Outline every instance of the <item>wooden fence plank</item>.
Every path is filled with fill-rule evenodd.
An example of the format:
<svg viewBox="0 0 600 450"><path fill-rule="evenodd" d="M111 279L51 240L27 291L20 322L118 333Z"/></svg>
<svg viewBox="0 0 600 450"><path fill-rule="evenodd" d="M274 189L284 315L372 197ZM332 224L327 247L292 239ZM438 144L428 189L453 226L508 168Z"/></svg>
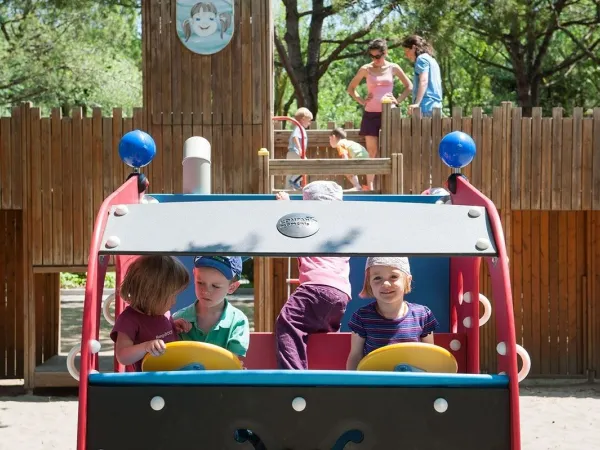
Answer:
<svg viewBox="0 0 600 450"><path fill-rule="evenodd" d="M177 33L172 28L171 19L171 5L175 6L177 4L170 1L160 0L160 17L156 17L160 22L161 32L159 42L159 53L158 57L160 62L159 70L161 74L161 94L162 108L160 109L161 117L162 124L171 124L172 120L173 106L173 96L171 90L171 46L171 39L178 39ZM153 119L158 121L158 116Z"/></svg>
<svg viewBox="0 0 600 450"><path fill-rule="evenodd" d="M523 346L527 349L533 348L533 317L538 314L532 308L532 291L531 287L532 261L532 241L531 218L533 211L521 211L522 215L522 223L521 236L522 242L521 283L523 318ZM516 231L516 225L513 229L513 238ZM513 214L517 214L516 210Z"/></svg>
<svg viewBox="0 0 600 450"><path fill-rule="evenodd" d="M52 235L53 263L63 265L64 257L64 249L65 245L63 237L63 194L62 133L61 112L60 108L53 108L51 115L52 177L52 196L53 224Z"/></svg>
<svg viewBox="0 0 600 450"><path fill-rule="evenodd" d="M412 132L411 127L411 118L401 118L402 149L403 159L405 167L412 169L405 171L404 180L404 192L408 194L413 193L413 180L414 174L412 168L414 166L413 157L413 153L411 147L412 142L411 139Z"/></svg>
<svg viewBox="0 0 600 450"><path fill-rule="evenodd" d="M540 209L542 204L541 198L542 166L542 109L539 107L532 108L531 129L531 196L530 200L532 209Z"/></svg>
<svg viewBox="0 0 600 450"><path fill-rule="evenodd" d="M541 183L540 187L541 205L541 209L548 210L552 209L552 182L552 164L553 160L552 153L553 149L552 142L553 118L542 118L542 145L540 153L541 153Z"/></svg>
<svg viewBox="0 0 600 450"><path fill-rule="evenodd" d="M7 378L8 373L6 365L9 354L7 354L8 340L8 325L9 323L8 306L7 286L10 281L8 268L10 251L12 251L11 244L8 240L8 230L9 216L13 211L0 209L0 286L2 286L2 295L0 298L0 379Z"/></svg>
<svg viewBox="0 0 600 450"><path fill-rule="evenodd" d="M540 371L541 374L551 374L551 366L550 359L552 356L550 332L550 312L551 308L550 299L550 285L551 281L550 266L550 260L556 258L556 253L551 254L552 248L550 238L551 234L550 217L550 212L545 210L540 212L540 307L539 311L540 319L541 340L540 351L540 360L541 364Z"/></svg>
<svg viewBox="0 0 600 450"><path fill-rule="evenodd" d="M558 341L557 345L558 349L558 369L557 373L568 373L568 345L567 341L568 335L568 308L569 302L568 298L569 294L568 287L568 273L565 269L568 264L568 227L567 214L563 213L558 213L558 255L556 269L558 277L558 302L557 306L558 318Z"/></svg>
<svg viewBox="0 0 600 450"><path fill-rule="evenodd" d="M571 183L570 189L571 197L571 208L574 210L581 210L582 202L582 166L583 162L582 147L582 129L583 109L578 107L573 110L572 144Z"/></svg>
<svg viewBox="0 0 600 450"><path fill-rule="evenodd" d="M13 185L12 176L12 164L11 160L12 156L11 143L11 129L12 119L9 117L2 117L0 120L0 189L1 193L0 197L0 208L4 209L8 209L12 208L12 189Z"/></svg>
<svg viewBox="0 0 600 450"><path fill-rule="evenodd" d="M515 211L512 218L514 231L511 243L512 252L509 252L512 272L512 291L515 327L516 338L518 345L523 345L523 328L524 324L523 317L523 307L522 303L523 299L522 284L523 286L522 274L523 270L522 265L523 248L522 231L522 216L528 212L519 211Z"/></svg>
<svg viewBox="0 0 600 450"><path fill-rule="evenodd" d="M6 352L7 356L6 365L6 370L7 378L16 378L16 321L20 319L17 315L17 287L21 278L19 273L21 254L21 250L18 245L21 240L17 233L17 221L21 219L14 211L7 213L5 243L9 251L4 255L14 255L17 257L9 258L5 257L6 295L6 327L5 331L6 341Z"/></svg>
<svg viewBox="0 0 600 450"><path fill-rule="evenodd" d="M63 198L62 223L63 255L62 263L67 266L73 264L73 182L72 157L73 152L72 143L72 119L69 117L63 117L61 123L62 131L61 141L62 145L61 151L62 163L62 177L61 181Z"/></svg>
<svg viewBox="0 0 600 450"><path fill-rule="evenodd" d="M112 174L112 189L114 190L118 188L121 184L125 182L126 178L123 171L125 165L122 161L119 154L119 143L123 135L123 115L122 108L113 108L111 129L112 133L111 140Z"/></svg>
<svg viewBox="0 0 600 450"><path fill-rule="evenodd" d="M23 209L24 202L23 195L23 184L15 181L14 177L21 178L23 170L22 167L22 156L26 150L23 146L23 142L21 138L21 134L23 123L22 110L19 106L12 109L11 140L11 145L10 147L12 152L11 161L11 169L13 180L11 191L12 191L12 208L17 209Z"/></svg>
<svg viewBox="0 0 600 450"><path fill-rule="evenodd" d="M190 83L191 77L190 67L186 66L184 71L183 53L189 55L191 52L183 46L178 35L177 28L178 23L176 2L171 2L168 19L171 31L167 31L165 40L170 54L164 56L170 57L169 65L171 92L172 105L169 109L172 113L172 122L174 126L180 125L186 118L191 124L191 87ZM186 109L187 117L183 118L184 104L186 102ZM186 81L186 90L183 90L183 81ZM191 61L188 57L186 61Z"/></svg>
<svg viewBox="0 0 600 450"><path fill-rule="evenodd" d="M521 121L520 140L521 138L520 148L521 154L520 169L521 177L520 200L520 205L521 209L527 210L531 209L532 185L533 172L532 167L532 150L531 146L532 142L532 122L531 118L523 118ZM511 177L515 177L515 173L511 173ZM513 155L513 160L515 159L515 155Z"/></svg>
<svg viewBox="0 0 600 450"><path fill-rule="evenodd" d="M582 176L581 210L591 210L593 205L592 201L593 199L593 148L592 144L593 140L593 119L584 118L582 121Z"/></svg>
<svg viewBox="0 0 600 450"><path fill-rule="evenodd" d="M530 248L531 258L531 276L525 283L530 284L531 292L531 324L530 326L532 341L531 347L527 349L532 360L532 367L535 373L541 373L542 366L541 355L541 344L547 336L542 335L541 323L548 314L541 308L544 303L541 298L541 251L542 247L541 236L541 211L531 211L531 244Z"/></svg>
<svg viewBox="0 0 600 450"><path fill-rule="evenodd" d="M82 120L82 162L82 177L84 181L82 188L83 203L82 210L83 243L83 262L87 265L89 254L89 248L91 241L96 211L94 208L94 169L93 146L93 125L91 117L84 117Z"/></svg>
<svg viewBox="0 0 600 450"><path fill-rule="evenodd" d="M562 161L560 201L560 209L565 210L571 210L571 196L572 178L571 173L573 169L573 143L573 119L569 117L567 118L563 118L562 123L563 130L562 139Z"/></svg>
<svg viewBox="0 0 600 450"><path fill-rule="evenodd" d="M600 107L594 108L593 115L593 142L592 146L593 160L593 167L592 171L593 177L592 183L593 189L592 201L593 201L593 210L600 210Z"/></svg>
<svg viewBox="0 0 600 450"><path fill-rule="evenodd" d="M562 108L556 106L552 111L552 158L551 183L551 208L554 210L560 210L561 206L562 170L563 170L562 159L562 140L563 136L562 115ZM567 176L568 171L565 175Z"/></svg>
<svg viewBox="0 0 600 450"><path fill-rule="evenodd" d="M90 180L83 177L83 148L82 109L78 107L73 109L72 114L72 179L73 183L72 190L72 202L73 208L72 223L73 237L72 235L73 249L73 263L79 265L83 265L87 264L87 259L84 259L84 248L90 241L84 241L85 232L83 227L84 225L84 217L83 213L84 209L84 198L83 193L85 186ZM46 283L51 283L48 279Z"/></svg>
<svg viewBox="0 0 600 450"><path fill-rule="evenodd" d="M548 263L549 271L548 275L549 283L549 341L550 341L548 358L550 362L550 374L559 374L560 347L558 343L559 337L559 309L560 305L559 292L559 262L560 258L559 253L559 211L551 211L549 217L549 256Z"/></svg>
<svg viewBox="0 0 600 450"><path fill-rule="evenodd" d="M491 187L489 197L495 204L497 208L502 208L502 142L502 128L503 124L502 117L502 108L498 107L494 107L493 112L492 130L493 134L491 146L492 157L490 161L491 163Z"/></svg>
<svg viewBox="0 0 600 450"><path fill-rule="evenodd" d="M510 188L510 205L512 209L521 209L521 197L523 177L522 171L521 144L522 146L521 138L522 116L521 108L513 108L512 110L511 125L513 130L512 135L511 147Z"/></svg>
<svg viewBox="0 0 600 450"><path fill-rule="evenodd" d="M32 174L34 174L31 178L31 187L30 191L32 226L31 233L32 239L31 243L32 249L32 260L33 264L43 264L43 246L42 211L43 207L42 198L42 157L40 108L30 108L30 121L31 125L30 136L30 146L29 150L30 158L30 166Z"/></svg>
<svg viewBox="0 0 600 450"><path fill-rule="evenodd" d="M103 184L103 122L102 111L98 108L94 108L93 111L92 123L93 143L92 149L93 169L93 189L94 203L93 207L94 215L94 220L99 209L104 199Z"/></svg>

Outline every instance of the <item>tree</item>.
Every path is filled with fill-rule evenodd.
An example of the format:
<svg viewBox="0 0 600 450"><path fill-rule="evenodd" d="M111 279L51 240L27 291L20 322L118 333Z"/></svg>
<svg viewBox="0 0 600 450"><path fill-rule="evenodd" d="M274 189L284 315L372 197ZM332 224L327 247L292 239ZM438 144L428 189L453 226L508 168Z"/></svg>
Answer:
<svg viewBox="0 0 600 450"><path fill-rule="evenodd" d="M540 106L540 89L556 83L578 65L590 61L600 65L600 0L506 0L499 2L484 0L475 0L457 17L464 17L463 24L459 29L464 29L486 41L490 46L486 47L484 53L479 53L470 48L461 47L462 51L479 63L510 73L514 78L514 85L519 105L523 107L525 114L529 114L532 106Z"/></svg>
<svg viewBox="0 0 600 450"><path fill-rule="evenodd" d="M141 103L141 53L140 36L137 30L139 14L135 5L118 5L116 0L112 6L107 0L100 3L90 0L55 0L47 1L24 0L0 3L0 56L5 63L0 68L0 106L5 111L21 101L32 101L47 111L50 107L61 106L67 115L73 106L123 107L127 110Z"/></svg>
<svg viewBox="0 0 600 450"><path fill-rule="evenodd" d="M401 2L396 1L366 0L333 0L326 4L325 0L312 0L311 8L300 11L299 0L282 0L285 19L285 32L282 40L280 36L281 31L275 30L275 46L279 61L285 69L293 88L293 94L286 104L288 108L295 98L298 105L308 107L316 118L318 111L319 81L335 61L356 57L364 52L364 48L357 50L356 44L365 45L365 39L376 25L380 25ZM343 16L354 23L353 29L339 27L336 32L335 21L339 22L343 21ZM303 37L303 22L309 18L310 21ZM331 30L324 30L327 20L334 24ZM324 33L330 35L329 39L322 38ZM304 39L306 43L306 51L302 49ZM340 28L344 31L343 35L339 32Z"/></svg>

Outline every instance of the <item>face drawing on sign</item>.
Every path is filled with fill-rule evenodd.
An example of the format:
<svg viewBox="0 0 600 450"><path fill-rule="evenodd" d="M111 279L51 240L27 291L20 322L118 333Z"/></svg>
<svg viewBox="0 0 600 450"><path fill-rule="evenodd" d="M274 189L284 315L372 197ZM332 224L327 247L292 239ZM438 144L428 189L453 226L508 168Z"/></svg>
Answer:
<svg viewBox="0 0 600 450"><path fill-rule="evenodd" d="M207 37L216 33L220 24L220 34L222 40L224 32L228 29L231 24L232 18L230 13L219 13L213 2L199 2L192 7L190 13L190 18L185 20L182 25L185 33L185 41L188 41L193 33L200 37Z"/></svg>

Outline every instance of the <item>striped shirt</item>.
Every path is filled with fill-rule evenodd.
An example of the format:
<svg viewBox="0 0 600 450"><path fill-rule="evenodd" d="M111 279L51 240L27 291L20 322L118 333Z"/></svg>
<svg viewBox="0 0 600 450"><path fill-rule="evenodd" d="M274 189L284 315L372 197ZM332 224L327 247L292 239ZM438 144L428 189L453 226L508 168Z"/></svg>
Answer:
<svg viewBox="0 0 600 450"><path fill-rule="evenodd" d="M378 314L375 301L354 312L348 324L351 331L365 339L363 354L366 355L376 349L388 345L403 342L420 342L422 338L433 332L440 325L428 307L407 302L408 310L405 316L397 319L388 319Z"/></svg>

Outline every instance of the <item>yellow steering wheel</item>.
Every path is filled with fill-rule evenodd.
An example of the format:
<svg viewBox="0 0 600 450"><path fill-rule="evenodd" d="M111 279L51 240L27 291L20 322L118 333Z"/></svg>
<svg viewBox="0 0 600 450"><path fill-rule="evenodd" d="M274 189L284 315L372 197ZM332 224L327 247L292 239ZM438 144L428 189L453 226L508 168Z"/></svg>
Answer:
<svg viewBox="0 0 600 450"><path fill-rule="evenodd" d="M390 371L413 372L456 373L458 369L458 365L454 356L447 350L437 345L419 342L412 342L408 343L401 343L389 345L375 350L370 353L363 358L358 365L357 370L364 371Z"/></svg>
<svg viewBox="0 0 600 450"><path fill-rule="evenodd" d="M142 371L147 372L189 370L242 370L242 363L233 353L221 347L206 343L187 341L178 341L167 343L165 352L159 356L154 356L147 354L142 361Z"/></svg>

